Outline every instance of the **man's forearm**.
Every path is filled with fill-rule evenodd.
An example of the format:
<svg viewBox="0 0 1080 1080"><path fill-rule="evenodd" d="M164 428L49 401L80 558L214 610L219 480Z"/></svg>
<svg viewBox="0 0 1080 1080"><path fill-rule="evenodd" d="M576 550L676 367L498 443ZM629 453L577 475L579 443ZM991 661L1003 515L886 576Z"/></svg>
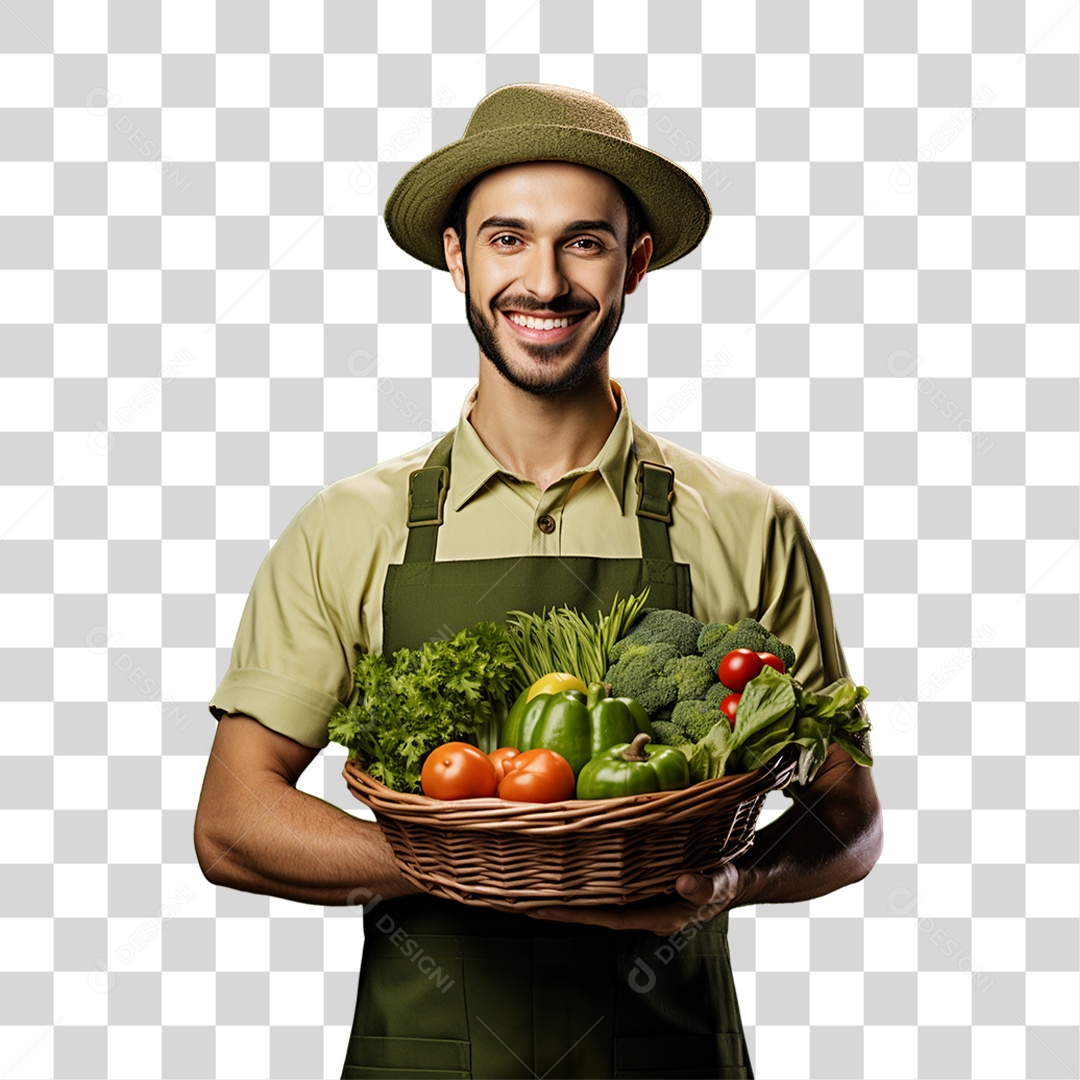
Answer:
<svg viewBox="0 0 1080 1080"><path fill-rule="evenodd" d="M732 907L760 903L793 902L819 897L865 877L879 857L882 843L881 815L869 770L854 763L839 747L832 747L827 762L807 790L794 792L795 804L772 823L757 831L753 847L733 862L741 873ZM829 797L844 793L844 798Z"/></svg>
<svg viewBox="0 0 1080 1080"><path fill-rule="evenodd" d="M378 897L386 899L419 891L399 871L381 828L376 823L357 819L327 802L298 790L283 780L273 780L238 794L229 815L216 815L213 824L196 823L197 847L200 865L206 877L215 884L314 904L331 905L364 904Z"/></svg>

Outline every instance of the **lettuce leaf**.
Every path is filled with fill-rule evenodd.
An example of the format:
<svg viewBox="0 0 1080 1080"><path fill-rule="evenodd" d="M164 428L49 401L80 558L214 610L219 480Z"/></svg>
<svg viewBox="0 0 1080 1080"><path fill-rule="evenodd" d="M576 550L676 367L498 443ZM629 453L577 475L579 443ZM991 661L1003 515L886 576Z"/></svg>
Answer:
<svg viewBox="0 0 1080 1080"><path fill-rule="evenodd" d="M734 731L725 720L720 722L688 753L692 777L695 781L752 770L766 765L788 746L796 745L800 752L795 779L802 784L810 783L823 763L830 744L836 742L860 765L871 766L873 761L850 737L870 726L860 705L870 691L847 678L839 679L819 691L808 690L790 676L767 666L746 687L739 702Z"/></svg>
<svg viewBox="0 0 1080 1080"><path fill-rule="evenodd" d="M734 736L727 718L723 716L697 744L687 744L683 749L688 752L691 780L696 782L724 775L729 756L734 748Z"/></svg>
<svg viewBox="0 0 1080 1080"><path fill-rule="evenodd" d="M736 721L733 733L736 747L740 746L758 731L785 717L789 726L793 722L797 701L794 688L794 680L789 676L778 672L770 666L766 666L759 675L750 682L742 693L736 713Z"/></svg>

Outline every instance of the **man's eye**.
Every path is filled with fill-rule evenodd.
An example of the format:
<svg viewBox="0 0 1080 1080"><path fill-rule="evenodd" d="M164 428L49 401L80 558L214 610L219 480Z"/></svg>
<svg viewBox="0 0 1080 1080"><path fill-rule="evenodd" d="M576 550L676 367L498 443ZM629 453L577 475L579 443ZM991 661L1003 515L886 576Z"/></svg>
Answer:
<svg viewBox="0 0 1080 1080"><path fill-rule="evenodd" d="M507 247L512 246L518 242L518 237L508 234L498 236L493 239L493 243L498 246L502 246Z"/></svg>
<svg viewBox="0 0 1080 1080"><path fill-rule="evenodd" d="M572 241L572 246L577 247L581 250L596 250L602 246L595 239L588 237L580 237Z"/></svg>

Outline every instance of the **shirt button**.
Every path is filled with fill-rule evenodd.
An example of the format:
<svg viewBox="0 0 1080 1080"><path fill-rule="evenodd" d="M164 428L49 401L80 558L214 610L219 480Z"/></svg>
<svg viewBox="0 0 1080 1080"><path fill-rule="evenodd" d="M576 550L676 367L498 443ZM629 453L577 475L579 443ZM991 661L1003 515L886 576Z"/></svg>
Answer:
<svg viewBox="0 0 1080 1080"><path fill-rule="evenodd" d="M538 528L545 534L549 534L555 531L556 525L555 519L550 515L546 514L539 517L537 521Z"/></svg>

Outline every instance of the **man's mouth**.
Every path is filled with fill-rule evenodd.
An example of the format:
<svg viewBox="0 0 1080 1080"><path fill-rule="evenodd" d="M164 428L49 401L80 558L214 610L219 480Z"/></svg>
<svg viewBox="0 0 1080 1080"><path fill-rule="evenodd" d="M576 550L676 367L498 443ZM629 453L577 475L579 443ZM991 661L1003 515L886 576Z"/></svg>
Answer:
<svg viewBox="0 0 1080 1080"><path fill-rule="evenodd" d="M501 314L519 336L535 341L551 342L560 341L570 336L587 313L581 312L568 315L548 315L543 313L529 314L523 312L503 310Z"/></svg>

